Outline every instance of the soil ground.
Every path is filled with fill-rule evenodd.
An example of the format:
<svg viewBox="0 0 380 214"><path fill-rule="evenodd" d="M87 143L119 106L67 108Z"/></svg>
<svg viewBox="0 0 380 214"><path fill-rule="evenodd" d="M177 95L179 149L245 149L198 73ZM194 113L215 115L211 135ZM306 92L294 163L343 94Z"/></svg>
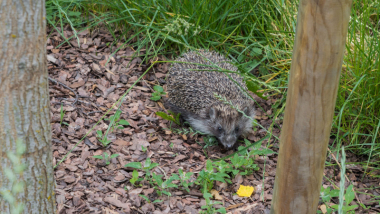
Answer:
<svg viewBox="0 0 380 214"><path fill-rule="evenodd" d="M173 173L178 173L179 168L186 172L194 172L193 180L204 167L207 159L224 157L233 151L223 153L220 146L204 147L203 136L178 133L169 129L170 123L157 116L154 112L166 110L161 100L157 102L150 100L154 85L165 86L165 80L170 64L157 62L127 95L121 107L121 118L126 120L131 124L123 129L116 129L107 136L111 143L104 148L95 135L97 130L106 131L109 123L103 120L85 137L84 141L76 145L107 111L146 70L152 64L142 64L142 57L146 50L140 50L137 57L131 58L135 53L133 47L118 45L111 50L108 44L115 40L107 31L99 29L93 32L85 31L79 33L80 47L75 39L57 48L64 40L58 33L49 31L50 36L47 42L48 69L51 80L49 86L51 109L52 140L54 165L67 156L55 169L57 209L62 213L198 213L206 203L197 185L190 186L190 192L176 188L169 189L172 196L158 196L156 191L145 181L142 186L133 186L129 181L132 177L133 168L124 167L128 162L143 162L148 158L159 165L153 172L169 177ZM272 198L278 149L278 141L272 138L269 144L275 154L257 157L255 161L260 169L247 177L239 175L232 179L232 186L217 181L215 187L222 199L222 204L215 207L227 207L227 213L269 213ZM369 176L363 176L364 169L358 165L347 165L347 186L351 183L358 192L352 204L362 203L368 208L358 207L354 213L380 213L379 202L372 199L380 195L379 180ZM267 101L254 96L258 104L256 120L267 130L272 123L273 105L280 97L272 97ZM340 171L334 156L330 154L327 160L336 166L326 167L323 186L334 188L332 183L339 187ZM255 193L249 198L240 197L235 193L241 184L255 187ZM258 128L246 138L254 143L266 136L266 132ZM112 159L108 165L104 160L94 158L93 155L101 155L105 152L120 155ZM279 137L282 121L278 120L272 132L275 136ZM346 162L359 162L361 158L349 153ZM162 199L160 203L149 203L138 195L146 195L151 201ZM69 30L63 30L67 39L74 34ZM65 112L61 124L61 103ZM113 115L116 111L115 106L106 117ZM166 60L168 56L159 56L157 60ZM334 198L330 202L338 205L338 199ZM324 211L325 205L321 203L318 209ZM110 55L118 48L120 48L114 56ZM143 171L138 174L143 178ZM263 147L269 143L265 141ZM142 145L148 150L143 150Z"/></svg>

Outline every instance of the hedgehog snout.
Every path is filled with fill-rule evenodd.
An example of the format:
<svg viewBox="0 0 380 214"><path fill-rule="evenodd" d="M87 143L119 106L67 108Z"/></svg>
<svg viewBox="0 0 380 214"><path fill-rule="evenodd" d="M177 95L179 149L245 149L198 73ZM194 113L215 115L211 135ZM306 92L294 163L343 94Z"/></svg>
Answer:
<svg viewBox="0 0 380 214"><path fill-rule="evenodd" d="M219 139L221 143L225 148L226 149L232 149L234 146L237 140L237 137L233 134L229 135L227 135L222 137L222 138Z"/></svg>

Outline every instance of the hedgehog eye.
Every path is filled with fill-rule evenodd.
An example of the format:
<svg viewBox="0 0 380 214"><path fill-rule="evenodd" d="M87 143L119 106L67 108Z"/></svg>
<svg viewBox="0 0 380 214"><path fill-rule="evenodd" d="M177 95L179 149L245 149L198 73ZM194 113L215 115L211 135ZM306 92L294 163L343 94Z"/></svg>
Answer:
<svg viewBox="0 0 380 214"><path fill-rule="evenodd" d="M239 127L236 127L235 130L235 132L238 132L239 131Z"/></svg>
<svg viewBox="0 0 380 214"><path fill-rule="evenodd" d="M219 132L222 132L223 130L221 126L219 126L218 129Z"/></svg>

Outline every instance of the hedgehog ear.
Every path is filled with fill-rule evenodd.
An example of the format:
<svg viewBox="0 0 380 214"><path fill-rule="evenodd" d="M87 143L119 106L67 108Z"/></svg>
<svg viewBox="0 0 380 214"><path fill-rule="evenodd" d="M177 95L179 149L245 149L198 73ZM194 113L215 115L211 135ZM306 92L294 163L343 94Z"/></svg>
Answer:
<svg viewBox="0 0 380 214"><path fill-rule="evenodd" d="M214 120L216 118L216 114L215 109L211 107L209 110L209 117Z"/></svg>

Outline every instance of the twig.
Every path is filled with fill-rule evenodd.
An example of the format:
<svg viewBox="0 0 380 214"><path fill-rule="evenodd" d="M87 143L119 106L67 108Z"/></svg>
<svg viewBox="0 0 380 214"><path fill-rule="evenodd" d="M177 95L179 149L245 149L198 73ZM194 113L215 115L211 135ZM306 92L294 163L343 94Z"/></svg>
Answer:
<svg viewBox="0 0 380 214"><path fill-rule="evenodd" d="M244 205L244 203L238 203L240 204L231 205L225 209L228 210L233 209Z"/></svg>
<svg viewBox="0 0 380 214"><path fill-rule="evenodd" d="M86 113L87 115L97 113L102 113L104 111L94 111Z"/></svg>
<svg viewBox="0 0 380 214"><path fill-rule="evenodd" d="M56 80L52 78L48 77L49 80L57 84L59 84L66 88L67 89L68 89L72 92L73 92L76 98L75 99L73 103L72 102L73 107L78 100L78 95L74 90L62 83L57 81L58 80Z"/></svg>
<svg viewBox="0 0 380 214"><path fill-rule="evenodd" d="M71 104L61 102L51 101L50 104L54 104L65 105L69 105Z"/></svg>

